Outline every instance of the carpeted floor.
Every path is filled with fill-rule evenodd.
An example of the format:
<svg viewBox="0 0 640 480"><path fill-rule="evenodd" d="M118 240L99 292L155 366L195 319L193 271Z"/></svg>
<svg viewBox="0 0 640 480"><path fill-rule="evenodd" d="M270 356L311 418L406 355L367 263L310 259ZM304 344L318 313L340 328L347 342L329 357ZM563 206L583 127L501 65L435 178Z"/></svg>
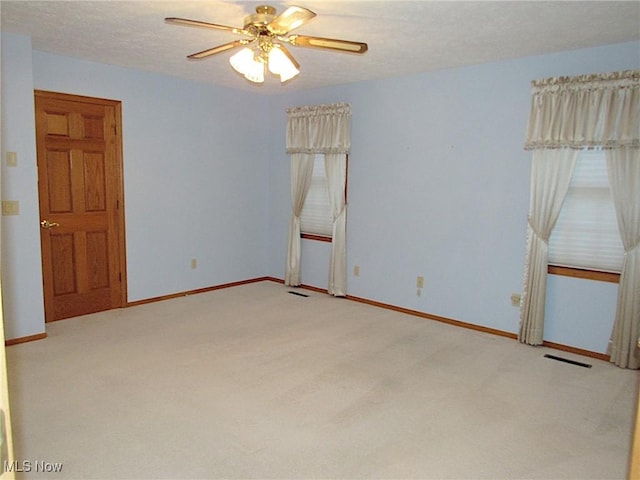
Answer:
<svg viewBox="0 0 640 480"><path fill-rule="evenodd" d="M48 339L7 348L16 458L32 469L21 478L283 478L324 478L623 479L626 475L637 388L637 372L620 369L607 363L547 349L524 346L514 341L308 291L309 298L288 294L289 288L268 281L47 324ZM545 352L590 363L590 369L544 358ZM35 472L55 463L62 463L61 473Z"/></svg>

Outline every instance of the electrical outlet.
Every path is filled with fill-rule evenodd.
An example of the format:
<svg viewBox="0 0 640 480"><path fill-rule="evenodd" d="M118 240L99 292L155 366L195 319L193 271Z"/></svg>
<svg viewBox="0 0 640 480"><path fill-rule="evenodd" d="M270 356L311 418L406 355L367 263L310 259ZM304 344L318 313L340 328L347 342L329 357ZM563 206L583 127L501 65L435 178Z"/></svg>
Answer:
<svg viewBox="0 0 640 480"><path fill-rule="evenodd" d="M197 267L197 259L193 258L191 260L191 269L196 269Z"/></svg>
<svg viewBox="0 0 640 480"><path fill-rule="evenodd" d="M418 276L417 278L416 285L418 289L420 289L424 288L424 277L422 276Z"/></svg>
<svg viewBox="0 0 640 480"><path fill-rule="evenodd" d="M353 275L357 277L360 275L360 267L357 265L356 264L353 268Z"/></svg>

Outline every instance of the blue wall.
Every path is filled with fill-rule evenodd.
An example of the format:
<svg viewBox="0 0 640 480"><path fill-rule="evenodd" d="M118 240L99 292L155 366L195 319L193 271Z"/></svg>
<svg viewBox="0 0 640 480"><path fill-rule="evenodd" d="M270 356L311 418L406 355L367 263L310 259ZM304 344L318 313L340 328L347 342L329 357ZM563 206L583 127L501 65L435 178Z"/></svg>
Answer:
<svg viewBox="0 0 640 480"><path fill-rule="evenodd" d="M1 101L2 127L1 160L2 166L2 200L15 200L19 202L20 216L2 216L2 302L5 327L5 338L9 339L42 333L44 329L44 316L39 232L39 214L37 180L32 60L30 38L22 36L6 36L2 34L2 84ZM6 167L6 152L18 153L16 167Z"/></svg>
<svg viewBox="0 0 640 480"><path fill-rule="evenodd" d="M284 152L285 107L343 101L353 104L347 247L349 294L510 332L518 332L519 310L510 304L510 295L521 291L528 203L530 155L522 148L530 97L530 81L536 78L638 68L638 44L624 44L307 91L263 96L142 72L31 51L29 38L3 34L3 102L6 95L5 72L12 71L13 85L22 82L18 99L7 113L3 103L3 124L15 122L12 112L33 107L32 88L117 99L123 102L125 190L129 300L133 301L266 275L283 278L290 209L289 160ZM615 309L616 285L554 276L550 282L546 339L602 353L606 348ZM6 292L5 304L21 306L6 313L7 338L43 332L41 286L33 295L22 288ZM329 244L304 240L302 275L305 284L327 288ZM3 126L3 152L19 150L35 165L34 120L26 118L26 136ZM38 224L35 169L30 168L21 179L20 201L28 207L18 219L26 225ZM9 224L5 216L3 237L16 237L13 244L3 244L3 279L5 286L18 280L14 248L27 234ZM27 242L18 249L39 261L30 263L22 275L33 285L40 284L39 243ZM35 300L36 322L31 322L19 309ZM420 274L426 281L420 297L416 295L416 278ZM9 177L2 198L15 187ZM190 270L190 258L198 258L198 269ZM33 58L33 66L21 64L23 57ZM354 265L360 266L360 277L352 276ZM37 235L37 227L28 229L28 235ZM262 116L245 115L258 109Z"/></svg>
<svg viewBox="0 0 640 480"><path fill-rule="evenodd" d="M349 164L347 253L349 294L513 333L519 330L519 310L510 305L510 296L522 290L529 189L530 154L522 149L529 108L531 80L550 76L569 75L639 68L639 44L629 43L461 68L292 94L271 100L282 109L295 105L345 101L353 104L352 151ZM549 284L546 340L605 353L614 318L617 285L562 277L553 277ZM279 171L272 171L271 273L282 276L289 214L287 183L288 161L280 149L273 152ZM328 248L316 242L303 240L302 282L325 288L327 283ZM424 275L425 287L418 297L415 277ZM284 137L286 120L280 119L277 136ZM360 266L360 277L352 274L354 265Z"/></svg>

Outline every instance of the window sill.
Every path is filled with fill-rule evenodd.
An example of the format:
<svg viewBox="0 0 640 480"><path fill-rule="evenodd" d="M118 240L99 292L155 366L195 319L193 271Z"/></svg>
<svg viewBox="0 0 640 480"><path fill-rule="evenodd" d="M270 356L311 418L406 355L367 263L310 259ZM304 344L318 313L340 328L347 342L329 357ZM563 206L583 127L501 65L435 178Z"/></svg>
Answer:
<svg viewBox="0 0 640 480"><path fill-rule="evenodd" d="M319 241L331 243L332 241L332 237L320 235L312 234L302 233L300 237L303 239L306 239Z"/></svg>
<svg viewBox="0 0 640 480"><path fill-rule="evenodd" d="M619 283L620 274L618 273L589 270L553 265L548 265L548 274L552 274L557 275L601 281L612 283Z"/></svg>

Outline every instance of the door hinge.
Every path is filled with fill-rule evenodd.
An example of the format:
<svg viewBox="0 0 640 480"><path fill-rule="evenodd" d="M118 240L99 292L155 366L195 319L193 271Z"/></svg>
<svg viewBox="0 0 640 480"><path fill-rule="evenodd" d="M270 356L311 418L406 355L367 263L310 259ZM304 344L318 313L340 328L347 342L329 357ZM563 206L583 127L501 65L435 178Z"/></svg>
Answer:
<svg viewBox="0 0 640 480"><path fill-rule="evenodd" d="M117 131L117 125L114 125L112 126L113 130L113 134L117 136L118 132Z"/></svg>
<svg viewBox="0 0 640 480"><path fill-rule="evenodd" d="M119 273L119 280L120 284L122 280L122 275L120 271Z"/></svg>

